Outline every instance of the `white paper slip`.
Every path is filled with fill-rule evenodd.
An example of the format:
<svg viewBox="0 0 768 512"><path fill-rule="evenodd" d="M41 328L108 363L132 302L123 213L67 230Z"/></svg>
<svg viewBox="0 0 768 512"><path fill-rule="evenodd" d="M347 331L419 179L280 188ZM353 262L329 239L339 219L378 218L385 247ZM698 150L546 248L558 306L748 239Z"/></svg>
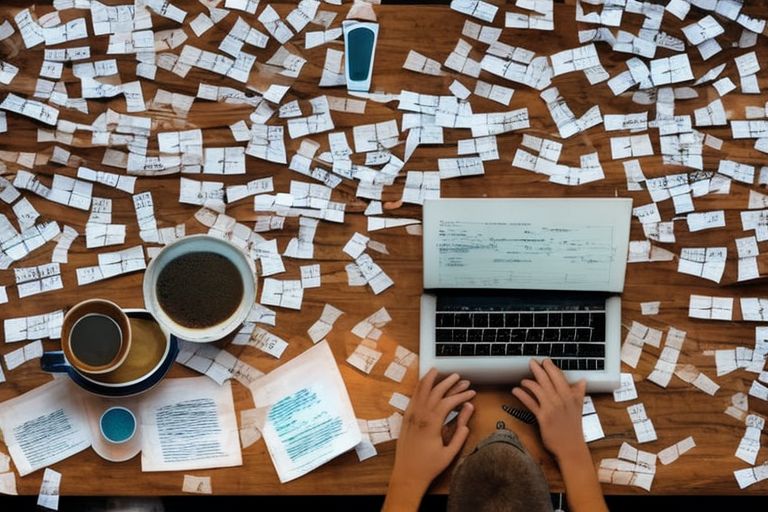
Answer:
<svg viewBox="0 0 768 512"><path fill-rule="evenodd" d="M342 249L343 252L347 254L354 259L358 258L366 249L370 238L360 233L354 233L352 237L345 245Z"/></svg>
<svg viewBox="0 0 768 512"><path fill-rule="evenodd" d="M309 288L317 288L321 286L321 269L319 264L312 265L302 266L300 268L302 288L306 289Z"/></svg>
<svg viewBox="0 0 768 512"><path fill-rule="evenodd" d="M259 0L226 0L224 7L244 11L250 14L255 14L259 4Z"/></svg>
<svg viewBox="0 0 768 512"><path fill-rule="evenodd" d="M223 147L219 148L204 148L203 174L218 174L222 175L241 174L245 174L245 149L241 147Z"/></svg>
<svg viewBox="0 0 768 512"><path fill-rule="evenodd" d="M369 347L368 347L361 343L355 349L347 358L347 362L359 370L364 373L371 373L371 371L376 364L381 359L382 353Z"/></svg>
<svg viewBox="0 0 768 512"><path fill-rule="evenodd" d="M633 400L638 397L632 373L621 373L620 380L620 384L619 388L613 391L614 401L617 402L621 402Z"/></svg>
<svg viewBox="0 0 768 512"><path fill-rule="evenodd" d="M51 125L56 125L59 114L59 110L46 104L33 100L23 98L12 93L9 93L0 105L0 109L8 110L45 123Z"/></svg>
<svg viewBox="0 0 768 512"><path fill-rule="evenodd" d="M734 471L734 476L740 489L743 489L754 484L768 479L768 463L764 463L758 466L737 470Z"/></svg>
<svg viewBox="0 0 768 512"><path fill-rule="evenodd" d="M655 441L657 438L656 432L653 424L646 414L644 404L640 403L628 407L627 410L634 427L637 440L640 443Z"/></svg>
<svg viewBox="0 0 768 512"><path fill-rule="evenodd" d="M593 44L581 47L562 51L549 56L552 63L553 72L553 76L557 76L566 73L574 71L583 70L601 65L600 63L596 48Z"/></svg>
<svg viewBox="0 0 768 512"><path fill-rule="evenodd" d="M91 436L82 400L82 395L69 379L55 379L50 382L0 404L0 428L4 434L4 441L20 476L24 476L37 470L51 465L88 448L91 444Z"/></svg>
<svg viewBox="0 0 768 512"><path fill-rule="evenodd" d="M498 9L496 5L479 0L452 0L450 6L451 9L484 21L490 23L492 22Z"/></svg>
<svg viewBox="0 0 768 512"><path fill-rule="evenodd" d="M314 252L314 239L319 222L319 220L302 216L299 221L299 228L297 236L289 241L284 254L287 257L303 259L309 259L313 258ZM330 188L317 184L306 184L298 182L292 182L291 187L291 194L294 198L293 203L294 207L326 208L329 203L328 199L331 193Z"/></svg>
<svg viewBox="0 0 768 512"><path fill-rule="evenodd" d="M363 434L367 434L370 440L373 445L398 439L402 426L403 415L399 412L395 412L387 418L368 420L362 420L360 424L360 428ZM458 414L454 411L448 414L449 418L453 413Z"/></svg>
<svg viewBox="0 0 768 512"><path fill-rule="evenodd" d="M737 392L731 396L731 401L724 413L740 421L745 421L748 414L748 397L745 393Z"/></svg>
<svg viewBox="0 0 768 512"><path fill-rule="evenodd" d="M750 388L749 392L749 396L755 397L768 402L768 387L765 386L756 381L753 381Z"/></svg>
<svg viewBox="0 0 768 512"><path fill-rule="evenodd" d="M251 389L254 403L260 414L259 425L280 481L285 482L298 478L361 443L362 436L343 381L330 348L326 342L321 342L263 377Z"/></svg>
<svg viewBox="0 0 768 512"><path fill-rule="evenodd" d="M418 357L415 353L400 345L398 345L396 349L395 356L388 366L384 373L384 376L396 382L402 382L403 379L409 367L410 367L417 361Z"/></svg>
<svg viewBox="0 0 768 512"><path fill-rule="evenodd" d="M244 363L224 349L219 349L211 345L188 342L181 340L179 353L176 358L177 362L208 376L220 385L231 378L247 385L264 374ZM238 344L238 336L236 336L232 344Z"/></svg>
<svg viewBox="0 0 768 512"><path fill-rule="evenodd" d="M385 307L382 307L374 313L354 326L351 332L362 339L369 338L367 339L378 340L382 333L381 329L389 323L392 319Z"/></svg>
<svg viewBox="0 0 768 512"><path fill-rule="evenodd" d="M343 313L342 311L329 304L325 304L320 318L306 331L314 343L317 343L326 337L330 332L334 324Z"/></svg>
<svg viewBox="0 0 768 512"><path fill-rule="evenodd" d="M680 353L679 349L666 345L661 355L657 361L654 369L648 377L648 379L662 387L667 387L675 368L676 363Z"/></svg>
<svg viewBox="0 0 768 512"><path fill-rule="evenodd" d="M768 311L765 310L768 308L768 299L747 297L740 297L740 303L742 314L742 319L746 321L756 321L760 322L768 320Z"/></svg>
<svg viewBox="0 0 768 512"><path fill-rule="evenodd" d="M280 358L282 354L288 346L287 342L281 338L260 327L254 327L248 339L242 340L236 338L233 342L235 344L246 344L254 347L276 358Z"/></svg>
<svg viewBox="0 0 768 512"><path fill-rule="evenodd" d="M761 445L760 439L765 425L765 421L763 417L753 414L748 414L745 419L746 429L737 449L736 453L736 457L750 464L755 464Z"/></svg>
<svg viewBox="0 0 768 512"><path fill-rule="evenodd" d="M77 231L73 228L69 226L65 226L61 234L58 238L57 244L53 251L52 257L52 261L58 263L68 263L68 252L74 239L79 236Z"/></svg>
<svg viewBox="0 0 768 512"><path fill-rule="evenodd" d="M485 173L483 162L481 158L476 155L471 157L455 158L438 158L439 175L441 179L446 179L467 176L481 175Z"/></svg>
<svg viewBox="0 0 768 512"><path fill-rule="evenodd" d="M470 20L466 20L462 31L462 35L477 40L486 44L490 44L498 40L501 35L502 29L497 27L483 26Z"/></svg>
<svg viewBox="0 0 768 512"><path fill-rule="evenodd" d="M719 210L717 211L712 211L688 214L686 218L689 231L694 232L709 229L724 227L726 226L724 210Z"/></svg>
<svg viewBox="0 0 768 512"><path fill-rule="evenodd" d="M635 158L646 156L653 155L653 150L650 138L646 133L641 135L625 137L614 137L610 139L611 143L612 159Z"/></svg>
<svg viewBox="0 0 768 512"><path fill-rule="evenodd" d="M0 473L0 494L11 495L18 495L16 484L16 477L15 473L11 472L6 472L4 473Z"/></svg>
<svg viewBox="0 0 768 512"><path fill-rule="evenodd" d="M733 314L733 297L716 297L691 294L689 301L689 317L694 318L731 321Z"/></svg>
<svg viewBox="0 0 768 512"><path fill-rule="evenodd" d="M477 80L475 87L474 94L481 97L494 101L503 105L508 106L514 93L514 90L510 88L495 84L491 84L480 80Z"/></svg>
<svg viewBox="0 0 768 512"><path fill-rule="evenodd" d="M618 459L602 459L598 471L598 478L601 483L611 483L617 485L629 485L639 487L650 492L656 470L655 463L655 454L637 450L624 443L621 448ZM626 450L625 446L638 453L636 461L632 455L625 455Z"/></svg>
<svg viewBox="0 0 768 512"><path fill-rule="evenodd" d="M269 276L284 272L285 268L281 257L278 251L276 240L268 240L263 242L255 242L251 247L250 254L253 259L258 259L260 263L260 272L262 276Z"/></svg>
<svg viewBox="0 0 768 512"><path fill-rule="evenodd" d="M415 224L420 224L421 221L417 219L384 217L369 216L367 220L367 228L369 232L383 229L387 229Z"/></svg>
<svg viewBox="0 0 768 512"><path fill-rule="evenodd" d="M670 0L670 2L665 6L665 10L669 12L679 19L684 20L689 11L691 6L690 3L685 0Z"/></svg>
<svg viewBox="0 0 768 512"><path fill-rule="evenodd" d="M197 181L185 178L180 178L179 199L180 203L192 204L202 206L208 201L222 201L224 198L224 182Z"/></svg>
<svg viewBox="0 0 768 512"><path fill-rule="evenodd" d="M16 216L17 220L22 231L24 231L35 225L35 221L39 216L39 214L26 197L21 199L12 206L13 211Z"/></svg>
<svg viewBox="0 0 768 512"><path fill-rule="evenodd" d="M120 251L104 253L98 254L98 266L84 267L76 269L77 280L78 286L87 285L105 279L132 272L146 269L146 261L144 255L143 246L136 246L131 248Z"/></svg>
<svg viewBox="0 0 768 512"><path fill-rule="evenodd" d="M139 413L142 433L142 454L141 459L142 471L173 471L238 466L242 464L236 416L230 383L219 385L206 377L168 379L161 383L142 399Z"/></svg>
<svg viewBox="0 0 768 512"><path fill-rule="evenodd" d="M651 315L656 315L659 313L661 301L652 301L650 302L643 302L639 305L641 305L641 314L646 316Z"/></svg>
<svg viewBox="0 0 768 512"><path fill-rule="evenodd" d="M364 253L356 259L355 263L358 269L373 292L377 295L387 289L394 285L394 282L379 265L375 263L373 259L367 254Z"/></svg>
<svg viewBox="0 0 768 512"><path fill-rule="evenodd" d="M727 253L727 247L711 247L709 248L684 248L681 250L680 257L678 264L678 272L693 275L714 281L715 282L720 282L725 269Z"/></svg>
<svg viewBox="0 0 768 512"><path fill-rule="evenodd" d="M46 468L43 477L38 496L37 505L52 510L58 510L60 490L60 486L62 474L50 468Z"/></svg>
<svg viewBox="0 0 768 512"><path fill-rule="evenodd" d="M251 409L241 410L240 415L241 420L240 425L240 437L242 448L245 449L252 445L262 438L261 432L258 428L258 410L254 408Z"/></svg>
<svg viewBox="0 0 768 512"><path fill-rule="evenodd" d="M261 303L273 306L278 306L291 309L301 309L301 302L304 296L304 291L299 280L280 281L276 279L265 278L261 293Z"/></svg>
<svg viewBox="0 0 768 512"><path fill-rule="evenodd" d="M403 412L406 410L411 399L407 396L397 392L395 392L389 400L389 404Z"/></svg>
<svg viewBox="0 0 768 512"><path fill-rule="evenodd" d="M6 343L43 338L59 339L61 335L61 331L64 314L64 310L58 310L49 313L24 317L12 318L4 320L5 341Z"/></svg>
<svg viewBox="0 0 768 512"><path fill-rule="evenodd" d="M15 278L18 294L20 298L38 294L63 288L63 283L61 277L60 263L51 263L32 267L18 267L14 269Z"/></svg>
<svg viewBox="0 0 768 512"><path fill-rule="evenodd" d="M211 476L204 476L184 475L184 478L182 486L182 492L197 494L212 494Z"/></svg>
<svg viewBox="0 0 768 512"><path fill-rule="evenodd" d="M402 198L404 202L418 204L423 204L424 200L429 199L438 199L440 196L440 180L439 173L433 172L407 171L406 180Z"/></svg>
<svg viewBox="0 0 768 512"><path fill-rule="evenodd" d="M205 32L214 26L214 21L204 13L200 13L195 19L191 21L189 25L197 37L201 37Z"/></svg>
<svg viewBox="0 0 768 512"><path fill-rule="evenodd" d="M27 344L20 348L5 354L4 358L6 366L9 371L13 370L29 360L42 357L43 353L43 348L41 340L38 340Z"/></svg>
<svg viewBox="0 0 768 512"><path fill-rule="evenodd" d="M582 418L582 426L585 442L589 442L600 439L605 437L600 420L591 397L585 395L584 400Z"/></svg>
<svg viewBox="0 0 768 512"><path fill-rule="evenodd" d="M361 442L355 446L355 451L359 461L361 462L371 458L379 454L371 441L367 433L363 432ZM357 420L360 422L367 424L366 420Z"/></svg>
<svg viewBox="0 0 768 512"><path fill-rule="evenodd" d="M678 458L696 446L694 439L690 436L669 447L662 450L657 454L659 462L665 465L671 464L673 462Z"/></svg>

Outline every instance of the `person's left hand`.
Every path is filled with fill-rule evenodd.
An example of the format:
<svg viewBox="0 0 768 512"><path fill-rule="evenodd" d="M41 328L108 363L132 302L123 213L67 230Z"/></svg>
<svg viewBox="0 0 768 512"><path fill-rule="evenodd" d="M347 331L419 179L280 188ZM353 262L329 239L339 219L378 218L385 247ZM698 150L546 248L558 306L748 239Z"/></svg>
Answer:
<svg viewBox="0 0 768 512"><path fill-rule="evenodd" d="M399 438L397 442L395 459L385 510L387 510L397 502L401 505L410 504L415 500L416 507L431 482L448 466L458 453L466 440L469 433L468 422L475 408L468 401L475 397L476 391L468 390L469 382L460 378L459 374L452 374L436 384L437 371L433 368L420 381L405 413ZM450 412L461 404L462 408L458 416L455 431L446 445L443 441L442 430L445 419Z"/></svg>

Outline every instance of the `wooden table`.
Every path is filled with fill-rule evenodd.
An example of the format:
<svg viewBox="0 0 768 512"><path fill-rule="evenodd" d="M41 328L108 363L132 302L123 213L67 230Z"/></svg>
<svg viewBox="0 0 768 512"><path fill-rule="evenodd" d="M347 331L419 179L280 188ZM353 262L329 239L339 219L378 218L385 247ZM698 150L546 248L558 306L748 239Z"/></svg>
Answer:
<svg viewBox="0 0 768 512"><path fill-rule="evenodd" d="M229 347L237 357L267 372L311 346L306 330L319 316L325 302L345 311L328 338L338 361L358 417L372 419L392 414L388 401L393 391L410 394L418 376L412 368L401 385L382 376L397 344L418 350L418 307L421 290L421 239L398 228L371 233L372 238L387 245L390 255L372 255L397 284L377 297L366 287L348 287L344 265L350 261L340 248L356 232L366 233L365 201L354 198L356 184L346 181L333 192L333 199L348 203L345 224L320 223L315 241L315 261L322 265L322 288L306 290L302 311L279 310L277 326L272 331L290 343L280 361L249 347ZM730 259L721 285L675 272L677 261L629 265L623 299L623 334L634 319L665 331L670 325L688 332L679 363L691 363L714 378L714 358L703 354L705 350L753 345L754 323L701 321L687 318L689 294L760 297L761 283L735 284L735 238L749 235L740 230L739 210L746 209L749 187L734 182L729 195L709 195L695 200L697 211L726 209L727 228L689 234L684 222L676 222L677 242L664 248L728 246ZM721 387L713 398L674 377L666 390L644 380L654 366L660 350L647 346L635 373L639 395L656 427L659 440L639 447L654 453L692 434L698 446L670 466L659 466L652 493L657 494L739 494L732 472L747 465L733 456L745 426L723 413L735 391L747 391L754 374L737 371L717 380ZM400 69L410 48L443 62L456 44L466 17L443 6L376 6L381 27L372 89L397 93L402 89L445 95L454 77L473 90L475 79L450 73L435 78ZM443 181L442 197L490 197L629 196L639 205L651 202L646 191L628 193L622 163L611 160L609 136L600 126L565 140L561 163L578 165L580 155L598 150L607 179L576 188L550 184L545 177L510 166L523 134L516 132L499 136L500 160L485 163L485 176ZM194 472L211 476L216 494L383 494L394 455L394 442L377 446L380 455L361 464L351 452L289 484L280 485L262 441L243 451L243 467ZM94 296L111 299L126 307L141 307L141 272L77 288L74 269L96 264L96 254L121 248L86 251L83 234L88 213L60 206L24 192L40 214L76 228L81 234L69 251L69 263L63 266L64 289L20 301L11 285L8 304L0 306L0 318L45 313ZM138 457L126 463L110 464L88 450L53 466L63 474L61 493L65 495L179 495L183 473L141 473ZM149 152L157 151L156 132L202 127L206 146L235 146L227 125L249 118L251 107L196 100L186 120L164 110L137 114L154 118ZM507 389L487 389L477 397L478 407L467 451L502 419L519 433L544 466L554 489L562 488L556 468L540 446L536 432L504 415L499 405L513 402ZM580 71L553 80L577 117L596 103L604 114L638 112L650 109L631 102L631 92L615 97L605 83L591 87ZM136 192L152 191L160 228L185 223L188 234L206 231L192 217L197 207L178 203L179 175L139 179ZM546 55L578 46L577 32L573 6L556 5L556 32L505 30L501 40ZM343 362L359 341L349 329L384 305L393 317L379 345L385 356L368 376ZM622 441L637 445L625 407L607 395L594 397L606 437L590 444L596 465L603 458L615 457ZM532 135L557 139L557 130L537 90L505 82L516 90L509 109L473 95L471 99L475 113L529 107ZM0 90L31 96L40 67L44 46L26 50L18 33L0 44L0 57L22 69L14 81ZM299 98L306 113L308 99L324 94L344 96L344 88L322 89L317 86L327 47L343 48L339 42L305 51L298 37L294 48L309 60L283 102ZM243 89L243 84L194 68L185 80L159 69L155 81L141 80L146 101L154 97L157 88L195 96L199 81ZM37 144L36 130L47 127L15 114L8 114L9 133L0 135L1 150L36 152L50 156L53 143ZM730 141L728 126L704 130L725 140L721 153L704 147L705 169L716 169L720 158L756 165L765 160L747 141ZM248 157L247 175L223 177L227 185L274 175L276 191L288 191L289 180L312 181L281 166ZM380 104L369 101L364 115L333 113L336 130L344 129L351 143L352 126L402 118L395 102ZM33 361L7 373L8 382L0 385L0 401L28 391L51 379ZM113 198L113 222L129 226L124 248L140 243L132 201L127 194L96 185L94 195ZM446 145L419 147L405 170L437 170L436 157L456 155L455 141L469 137L468 130L446 130ZM187 27L188 44L214 51L239 14L254 27L262 28L253 16L236 11L199 39ZM116 173L100 164L105 148L91 146L87 132L78 132L71 151L87 166ZM120 98L109 101L89 101L89 115L63 108L60 118L88 124L108 107L125 113L125 102ZM247 45L244 50L259 56L249 84L261 89L272 80L265 62L278 47L273 38L265 51ZM383 193L388 215L419 218L420 207L399 204L404 177ZM640 159L648 178L684 171L681 167L661 165L657 130L650 130L657 155ZM748 96L734 92L722 98L731 118L743 119L744 106L765 104L765 96ZM614 53L604 44L598 44L601 61L612 76L625 69L623 63L632 55ZM687 114L717 98L712 86L701 86L698 99L677 102L677 114ZM696 51L689 52L696 75L747 50L728 49L703 64ZM58 173L74 176L79 164L72 160L67 167L42 163L32 170L43 177ZM226 212L246 224L256 218L250 200L232 205ZM297 218L290 218L284 230L267 234L277 237L281 252L297 231ZM52 242L15 266L37 265L51 261ZM37 494L42 471L18 480L20 493ZM134 81L135 60L131 55L119 57L122 82ZM667 14L663 29L681 38L680 27L702 17L696 12L682 24ZM237 410L253 407L248 390L236 383L233 387ZM93 60L104 58L107 36L90 37ZM661 313L656 316L640 316L640 302L661 300ZM79 83L67 65L63 78L71 97L80 95ZM27 2L13 1L0 6L0 18L11 18ZM285 259L287 272L276 277L298 279L298 267L308 261ZM196 1L175 2L189 12L188 21L203 9ZM153 15L155 30L178 28L174 22ZM193 376L194 372L176 364L168 377ZM606 493L642 493L631 487L605 486ZM671 200L659 204L664 220L674 217ZM12 269L0 271L0 285L14 284ZM644 239L641 225L633 218L631 240ZM85 11L62 11L62 20L91 15ZM751 411L767 414L766 404L752 398ZM638 27L643 18L625 14L625 26ZM768 482L749 487L744 493L766 493ZM473 57L480 61L485 46L473 40ZM756 50L763 63L768 50L761 36ZM290 159L301 141L286 139ZM723 39L738 40L738 32L730 25ZM447 491L448 476L436 484L436 492ZM9 205L0 204L0 212L15 220ZM4 158L9 176L20 167ZM733 63L724 72L739 83ZM311 137L327 148L326 133ZM47 351L58 348L58 341L44 340ZM276 5L283 17L293 5ZM37 15L51 11L51 6L38 6ZM481 79L503 84L483 71ZM347 12L324 3L320 9ZM670 56L671 51L660 49L655 57ZM85 39L59 46L83 46ZM503 7L494 25L503 24ZM17 345L0 345L5 354Z"/></svg>

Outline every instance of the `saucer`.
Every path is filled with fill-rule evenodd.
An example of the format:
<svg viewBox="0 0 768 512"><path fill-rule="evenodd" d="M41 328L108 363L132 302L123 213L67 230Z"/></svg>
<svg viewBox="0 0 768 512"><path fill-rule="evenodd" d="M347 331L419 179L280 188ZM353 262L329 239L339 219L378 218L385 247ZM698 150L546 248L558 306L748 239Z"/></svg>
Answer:
<svg viewBox="0 0 768 512"><path fill-rule="evenodd" d="M178 338L164 330L161 330L167 338L167 347L154 368L140 378L129 381L124 385L115 384L97 381L96 376L86 377L69 365L61 351L43 353L41 360L41 365L44 371L66 373L80 387L89 392L106 398L127 397L138 395L149 390L160 382L173 364L178 353ZM152 315L144 310L126 310L126 314L132 319L140 319L154 322ZM137 347L142 344L136 343Z"/></svg>
<svg viewBox="0 0 768 512"><path fill-rule="evenodd" d="M138 383L157 370L163 361L169 348L168 335L147 311L140 310L125 310L131 327L132 337L131 347L124 361L115 369L109 372L96 375L82 375L90 380L109 387L124 387Z"/></svg>
<svg viewBox="0 0 768 512"><path fill-rule="evenodd" d="M142 381L132 385L121 387L112 387L97 383L84 377L73 369L68 370L70 377L82 388L90 392L103 397L131 397L146 392L160 382L173 364L178 353L178 341L176 337L171 334L170 346L169 351L159 367L150 375Z"/></svg>
<svg viewBox="0 0 768 512"><path fill-rule="evenodd" d="M89 395L85 395L83 400L85 405L87 419L91 434L93 450L103 459L113 462L122 462L133 458L141 452L141 421L139 415L139 400L130 398L124 398L116 400ZM99 424L102 413L112 406L122 406L131 410L137 418L137 430L133 437L125 443L113 444L106 441L101 433Z"/></svg>

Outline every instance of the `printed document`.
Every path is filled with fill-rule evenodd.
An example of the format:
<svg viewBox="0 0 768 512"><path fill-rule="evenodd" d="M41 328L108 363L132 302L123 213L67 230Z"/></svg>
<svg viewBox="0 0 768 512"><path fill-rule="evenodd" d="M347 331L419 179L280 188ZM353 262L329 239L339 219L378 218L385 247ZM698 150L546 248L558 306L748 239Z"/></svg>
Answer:
<svg viewBox="0 0 768 512"><path fill-rule="evenodd" d="M345 386L333 355L327 342L323 341L258 380L251 387L254 403L259 413L259 425L280 481L284 483L300 477L354 447L361 441L361 433Z"/></svg>
<svg viewBox="0 0 768 512"><path fill-rule="evenodd" d="M24 476L33 472L51 465L75 454L91 446L91 434L82 400L82 392L67 378L59 378L13 399L8 400L0 404L0 425L6 445L20 476Z"/></svg>
<svg viewBox="0 0 768 512"><path fill-rule="evenodd" d="M171 471L240 466L242 461L236 417L230 382L220 385L205 376L192 378L167 379L141 401L140 413L142 436L142 471Z"/></svg>

